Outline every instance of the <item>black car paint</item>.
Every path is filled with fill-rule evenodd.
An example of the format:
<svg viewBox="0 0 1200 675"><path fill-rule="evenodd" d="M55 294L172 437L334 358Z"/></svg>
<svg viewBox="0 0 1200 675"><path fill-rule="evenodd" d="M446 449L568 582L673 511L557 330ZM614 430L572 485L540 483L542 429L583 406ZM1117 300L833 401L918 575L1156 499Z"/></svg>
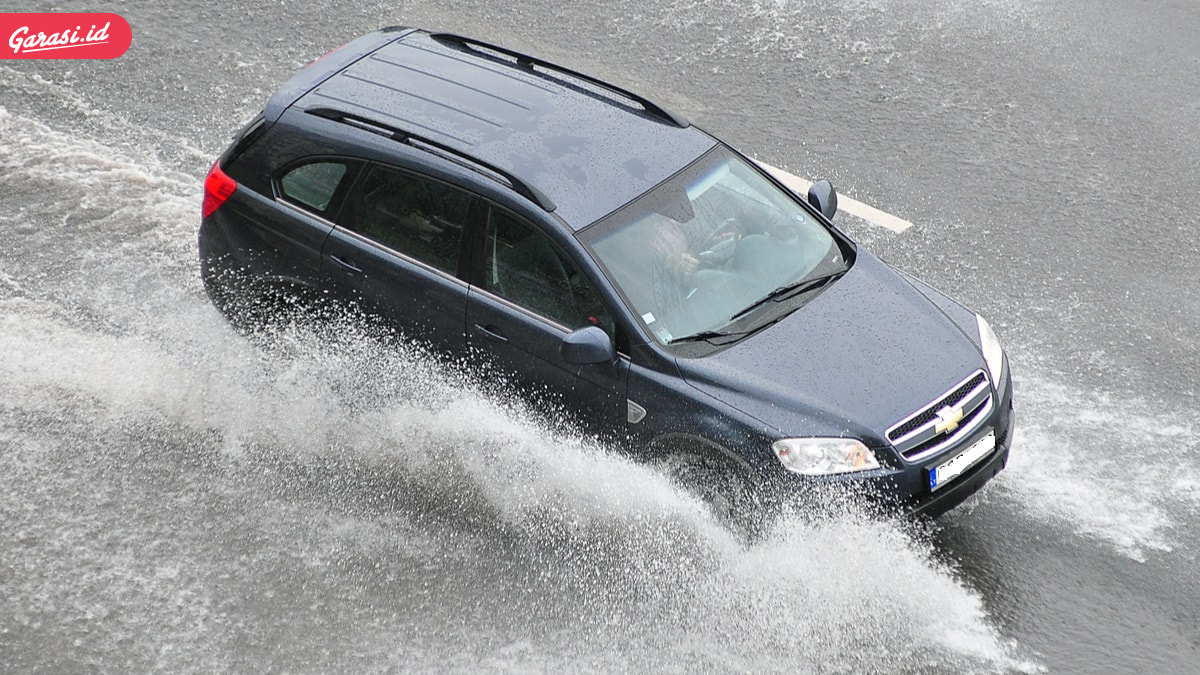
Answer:
<svg viewBox="0 0 1200 675"><path fill-rule="evenodd" d="M821 483L849 482L894 497L908 510L935 515L964 499L1004 465L1011 440L1011 382L1007 370L994 388L997 449L952 485L930 495L925 471L946 453L915 467L890 453L882 432L888 425L933 400L967 372L984 366L972 332L973 314L931 288L903 277L861 250L848 272L815 298L804 298L777 324L725 348L675 349L657 344L627 310L619 294L574 234L620 205L625 193L597 202L594 190L578 191L590 179L578 158L606 152L597 141L556 129L546 135L542 152L559 160L558 165L526 156L511 139L496 137L476 148L487 159L542 180L559 207L551 213L462 163L305 111L328 96L332 77L412 32L393 28L362 37L304 69L269 99L260 125L247 129L218 162L241 187L201 225L200 250L206 285L218 295L234 275L250 279L250 291L306 289L364 306L454 359L471 353L487 355L486 364L514 376L520 390L543 406L572 411L583 427L648 458L668 452L697 452L742 473L749 480L796 490ZM469 221L459 268L448 274L390 251L337 225L339 207L354 189L354 174L343 182L326 213L314 214L279 199L276 181L281 171L301 159L324 156L355 159L352 175L373 162L405 169L471 192L480 200ZM577 263L617 323L613 360L582 365L564 357L561 346L571 330L482 289L483 237L491 209L516 213L542 231ZM787 473L770 452L778 438L814 435L857 437L875 450L883 466L873 472L812 478ZM628 146L666 145L682 156L698 157L719 142L694 126L680 129L635 114L623 128ZM642 191L685 165L674 154L656 164L613 154L611 148L596 177L603 186L625 176ZM646 410L636 423L627 420L627 401Z"/></svg>
<svg viewBox="0 0 1200 675"><path fill-rule="evenodd" d="M966 335L903 279L870 254L862 250L850 270L825 291L775 325L752 337L701 359L680 359L684 379L735 407L757 411L764 421L783 433L805 436L855 436L874 448L887 445L878 432L913 411L912 392L943 393L983 362L979 350ZM914 368L912 364L938 363L939 368Z"/></svg>

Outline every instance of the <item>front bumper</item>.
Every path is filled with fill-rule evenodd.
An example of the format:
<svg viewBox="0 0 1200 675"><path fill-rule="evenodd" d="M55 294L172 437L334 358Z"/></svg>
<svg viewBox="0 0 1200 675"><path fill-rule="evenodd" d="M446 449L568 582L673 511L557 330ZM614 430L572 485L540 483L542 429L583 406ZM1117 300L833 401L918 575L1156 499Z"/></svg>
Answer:
<svg viewBox="0 0 1200 675"><path fill-rule="evenodd" d="M998 442L995 450L990 456L973 467L966 473L956 478L954 483L931 494L908 509L908 514L912 516L934 518L957 506L974 493L1006 467L1009 450L1007 438L1003 445Z"/></svg>
<svg viewBox="0 0 1200 675"><path fill-rule="evenodd" d="M1013 435L1014 419L1012 382L1006 371L999 394L997 403L990 414L990 418L970 437L962 440L955 449L943 452L921 464L910 464L885 470L872 477L859 478L850 473L839 476L824 484L845 486L852 494L868 497L887 513L897 513L913 517L934 518L961 504L1006 467ZM996 436L994 449L961 474L939 489L933 491L929 485L929 471L958 451L969 446L992 432ZM800 477L789 475L793 480Z"/></svg>
<svg viewBox="0 0 1200 675"><path fill-rule="evenodd" d="M905 463L870 472L865 475L845 474L823 477L809 477L787 472L776 462L771 463L770 469L778 472L763 483L772 487L759 493L758 499L763 505L784 511L800 507L812 507L821 510L844 504L837 496L846 494L854 501L864 504L871 501L882 513L919 517L934 518L957 506L980 489L1006 467L1013 436L1014 420L1012 381L1006 365L996 402L988 417L969 437L961 439L954 448L945 450L919 464ZM930 489L929 470L990 434L995 434L995 447L964 472L936 490Z"/></svg>
<svg viewBox="0 0 1200 675"><path fill-rule="evenodd" d="M997 410L993 414L993 422L990 426L996 437L996 447L992 452L948 485L936 491L932 491L926 486L917 493L910 496L903 504L903 511L913 516L934 518L960 504L998 474L1006 466L1013 435L1014 419L1012 383L1006 372ZM929 466L921 470L922 478L928 477Z"/></svg>

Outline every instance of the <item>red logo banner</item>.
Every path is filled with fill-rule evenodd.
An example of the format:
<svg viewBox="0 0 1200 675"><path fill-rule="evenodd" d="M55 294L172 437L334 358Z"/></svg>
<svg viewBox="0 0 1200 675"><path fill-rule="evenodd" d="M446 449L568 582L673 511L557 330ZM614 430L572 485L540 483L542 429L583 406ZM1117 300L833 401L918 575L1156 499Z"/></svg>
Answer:
<svg viewBox="0 0 1200 675"><path fill-rule="evenodd" d="M0 46L0 58L17 59L108 59L120 57L131 46L132 32L127 20L115 13L0 13L0 39L5 40Z"/></svg>

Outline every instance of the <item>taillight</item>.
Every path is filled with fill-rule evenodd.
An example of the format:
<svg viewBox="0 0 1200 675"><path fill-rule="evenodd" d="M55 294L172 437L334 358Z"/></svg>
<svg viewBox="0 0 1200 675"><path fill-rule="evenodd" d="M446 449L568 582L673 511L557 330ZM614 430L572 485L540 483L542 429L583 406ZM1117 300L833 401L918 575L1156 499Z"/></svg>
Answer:
<svg viewBox="0 0 1200 675"><path fill-rule="evenodd" d="M202 219L206 218L224 203L237 190L237 183L220 169L219 162L214 163L205 180L202 207Z"/></svg>
<svg viewBox="0 0 1200 675"><path fill-rule="evenodd" d="M331 50L311 61L305 68L309 67L333 53L339 50L343 47L349 43L343 43L343 44Z"/></svg>

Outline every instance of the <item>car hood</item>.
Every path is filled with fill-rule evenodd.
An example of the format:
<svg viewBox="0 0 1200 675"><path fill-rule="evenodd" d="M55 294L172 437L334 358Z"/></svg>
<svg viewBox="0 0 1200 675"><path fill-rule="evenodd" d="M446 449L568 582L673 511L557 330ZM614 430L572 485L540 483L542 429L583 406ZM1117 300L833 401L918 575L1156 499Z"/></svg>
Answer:
<svg viewBox="0 0 1200 675"><path fill-rule="evenodd" d="M853 267L814 299L775 324L726 349L701 358L677 358L681 375L695 388L766 423L785 436L826 435L854 436L882 446L886 429L936 399L973 372L985 367L971 320L964 329L896 271L861 249ZM957 320L973 316L963 308ZM943 296L938 299L944 307L948 300Z"/></svg>

